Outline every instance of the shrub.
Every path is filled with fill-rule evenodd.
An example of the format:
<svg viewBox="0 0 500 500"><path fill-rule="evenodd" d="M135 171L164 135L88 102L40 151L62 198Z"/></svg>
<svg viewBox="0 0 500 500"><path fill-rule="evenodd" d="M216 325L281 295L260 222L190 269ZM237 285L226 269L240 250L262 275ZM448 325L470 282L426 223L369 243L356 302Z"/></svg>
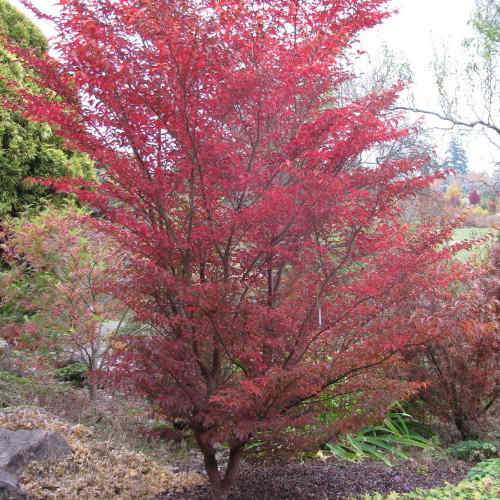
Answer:
<svg viewBox="0 0 500 500"><path fill-rule="evenodd" d="M467 441L462 441L448 448L448 453L455 458L468 461L478 462L485 459L498 456L498 447L493 443L475 440L465 440Z"/></svg>
<svg viewBox="0 0 500 500"><path fill-rule="evenodd" d="M68 365L62 368L56 369L54 373L56 378L57 379L64 382L69 382L78 387L83 387L86 379L86 375L88 371L88 367L83 363L79 362L75 362Z"/></svg>
<svg viewBox="0 0 500 500"><path fill-rule="evenodd" d="M426 344L409 350L406 354L409 368L405 375L416 381L426 380L429 384L419 395L431 413L447 424L450 423L455 425L463 440L476 439L495 409L499 379L499 373L497 368L500 339L495 305L482 291L472 290L463 294L461 299L452 304L442 304L442 317L432 325L426 326L434 330L434 339Z"/></svg>
<svg viewBox="0 0 500 500"><path fill-rule="evenodd" d="M481 202L481 198L479 194L476 190L474 190L469 193L469 203L472 205L477 205Z"/></svg>
<svg viewBox="0 0 500 500"><path fill-rule="evenodd" d="M477 216L486 216L490 213L487 210L479 206L476 206L470 209L470 214Z"/></svg>

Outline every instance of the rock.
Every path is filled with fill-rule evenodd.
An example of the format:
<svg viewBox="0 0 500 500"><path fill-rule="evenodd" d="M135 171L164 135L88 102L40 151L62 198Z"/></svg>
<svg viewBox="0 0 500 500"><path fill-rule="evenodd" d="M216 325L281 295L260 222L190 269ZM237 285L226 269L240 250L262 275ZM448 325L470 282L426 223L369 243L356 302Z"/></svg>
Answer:
<svg viewBox="0 0 500 500"><path fill-rule="evenodd" d="M34 461L56 460L61 459L71 454L71 449L63 437L56 433L40 430L24 430L12 431L5 429L0 429L0 468L10 473L15 473L28 463Z"/></svg>
<svg viewBox="0 0 500 500"><path fill-rule="evenodd" d="M16 478L12 475L5 471L0 468L0 500L26 500L27 496L22 490L19 485Z"/></svg>

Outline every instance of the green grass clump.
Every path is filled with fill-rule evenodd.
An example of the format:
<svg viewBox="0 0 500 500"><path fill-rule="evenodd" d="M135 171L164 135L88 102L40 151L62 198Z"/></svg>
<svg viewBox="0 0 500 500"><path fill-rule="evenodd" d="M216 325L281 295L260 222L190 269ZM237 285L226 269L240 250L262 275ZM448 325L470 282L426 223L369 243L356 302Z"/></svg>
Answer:
<svg viewBox="0 0 500 500"><path fill-rule="evenodd" d="M402 410L398 412L394 411L388 414L381 425L367 427L355 434L344 435L337 443L327 443L324 447L338 458L351 461L358 461L366 459L373 459L382 461L388 465L392 465L392 458L402 459L404 460L410 458L405 451L413 448L430 449L435 447L434 441L421 435L411 428L414 418Z"/></svg>

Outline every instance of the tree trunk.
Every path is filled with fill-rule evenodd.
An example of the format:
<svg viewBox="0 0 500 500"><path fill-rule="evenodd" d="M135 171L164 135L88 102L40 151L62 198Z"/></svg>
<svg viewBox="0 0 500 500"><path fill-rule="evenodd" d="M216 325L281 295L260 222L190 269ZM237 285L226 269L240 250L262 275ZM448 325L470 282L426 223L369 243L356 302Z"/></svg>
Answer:
<svg viewBox="0 0 500 500"><path fill-rule="evenodd" d="M96 400L97 396L97 391L96 384L92 381L87 381L87 387L89 395L89 398L92 405L95 405Z"/></svg>
<svg viewBox="0 0 500 500"><path fill-rule="evenodd" d="M463 440L476 439L478 435L470 421L466 417L461 414L455 414L454 419L455 424Z"/></svg>
<svg viewBox="0 0 500 500"><path fill-rule="evenodd" d="M212 445L204 443L200 435L196 435L197 442L203 454L205 467L209 481L212 500L226 500L232 487L237 479L242 456L245 443L239 443L231 445L229 459L223 478L221 475L215 454L215 450Z"/></svg>

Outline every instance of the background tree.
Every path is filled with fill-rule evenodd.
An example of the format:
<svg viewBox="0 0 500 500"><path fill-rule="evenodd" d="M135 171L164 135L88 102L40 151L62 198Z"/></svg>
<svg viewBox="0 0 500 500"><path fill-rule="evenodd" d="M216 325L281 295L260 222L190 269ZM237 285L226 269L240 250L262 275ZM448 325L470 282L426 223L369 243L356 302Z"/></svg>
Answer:
<svg viewBox="0 0 500 500"><path fill-rule="evenodd" d="M466 153L463 147L459 141L455 136L450 142L450 145L447 154L444 166L445 168L454 170L458 175L466 175L469 169L468 166L468 162Z"/></svg>
<svg viewBox="0 0 500 500"><path fill-rule="evenodd" d="M53 367L71 360L83 363L87 369L87 383L91 399L95 400L95 389L94 372L103 370L112 337L124 326L126 309L106 292L109 281L116 280L122 267L123 257L116 251L108 238L92 229L84 220L84 214L74 209L63 211L50 209L29 220L22 219L9 224L10 237L4 249L10 269L0 275L0 284L3 290L1 308L3 323L0 327L0 334L14 346L38 352Z"/></svg>
<svg viewBox="0 0 500 500"><path fill-rule="evenodd" d="M459 62L465 63L461 68L457 61L452 61L445 52L436 56L434 64L435 81L440 100L440 109L430 109L412 103L408 105L395 107L402 109L435 117L458 127L471 129L476 127L481 128L490 142L496 147L500 147L499 139L500 129L497 101L499 80L498 65L499 59L500 5L498 0L476 0L476 8L470 23L476 32L474 37L464 40L464 46L468 51L468 56Z"/></svg>
<svg viewBox="0 0 500 500"><path fill-rule="evenodd" d="M387 366L396 364L401 348L421 341L429 315L418 304L446 292L453 277L440 262L451 250L438 245L451 234L452 228L410 227L400 220L400 202L434 180L420 172L427 158L398 156L367 166L359 157L379 144L398 140L410 132L397 126L397 117L385 111L396 99L398 87L372 93L347 103L338 101L332 89L348 77L349 63L342 55L358 32L384 20L383 0L297 2L286 0L258 3L247 1L89 1L65 0L62 15L56 20L58 60L13 47L42 77L43 87L58 93L60 102L22 88L12 106L28 117L52 123L71 146L88 153L103 169L100 185L71 181L52 182L56 188L76 193L106 216L93 223L128 251L130 267L125 279L114 282L114 294L129 306L149 330L123 338L112 372L125 386L145 394L161 414L186 421L202 451L214 499L226 498L247 444L256 439L293 450L314 445L342 429L359 426L381 415L393 401L411 393L417 386L387 375ZM225 472L220 472L215 455L216 443L227 442L230 456ZM334 400L338 401L338 416L333 422L319 418Z"/></svg>
<svg viewBox="0 0 500 500"><path fill-rule="evenodd" d="M363 62L366 67L362 73L341 83L334 91L339 103L348 103L374 92L380 92L401 82L410 82L413 77L411 66L400 53L390 46L383 45L379 53L375 54L368 53L363 56L367 59ZM369 150L362 153L361 160L366 166L375 165L385 161L413 157L426 158L426 164L422 166L422 171L431 174L444 173L444 166L438 162L432 138L424 128L408 119L407 126L412 128L412 133L393 141L381 142ZM411 224L416 222L429 221L438 222L443 219L445 201L443 197L434 186L424 186L410 199L405 200L403 214L404 219ZM402 90L399 100L412 99L410 87Z"/></svg>
<svg viewBox="0 0 500 500"><path fill-rule="evenodd" d="M72 152L64 147L61 139L55 135L47 124L30 121L19 114L2 106L0 110L0 220L7 215L16 216L27 209L35 211L59 197L50 188L23 182L27 177L52 177L68 175L81 176L89 178L93 176L93 168L89 159L84 155ZM46 52L47 43L43 35L32 23L5 0L0 0L0 36L9 38L22 47L29 47L40 53ZM29 85L26 69L15 56L4 47L0 38L0 97L5 98L9 93L8 85L13 80L18 84Z"/></svg>
<svg viewBox="0 0 500 500"><path fill-rule="evenodd" d="M454 183L449 185L446 191L446 197L450 205L454 207L460 207L462 198L463 198L463 194L458 184Z"/></svg>
<svg viewBox="0 0 500 500"><path fill-rule="evenodd" d="M494 189L498 197L500 193L500 162L497 162L495 168L493 175L493 179Z"/></svg>
<svg viewBox="0 0 500 500"><path fill-rule="evenodd" d="M472 19L472 23L477 32L480 36L480 47L483 53L483 57L490 58L494 56L499 51L500 35L500 2L497 0L476 0L476 10Z"/></svg>

